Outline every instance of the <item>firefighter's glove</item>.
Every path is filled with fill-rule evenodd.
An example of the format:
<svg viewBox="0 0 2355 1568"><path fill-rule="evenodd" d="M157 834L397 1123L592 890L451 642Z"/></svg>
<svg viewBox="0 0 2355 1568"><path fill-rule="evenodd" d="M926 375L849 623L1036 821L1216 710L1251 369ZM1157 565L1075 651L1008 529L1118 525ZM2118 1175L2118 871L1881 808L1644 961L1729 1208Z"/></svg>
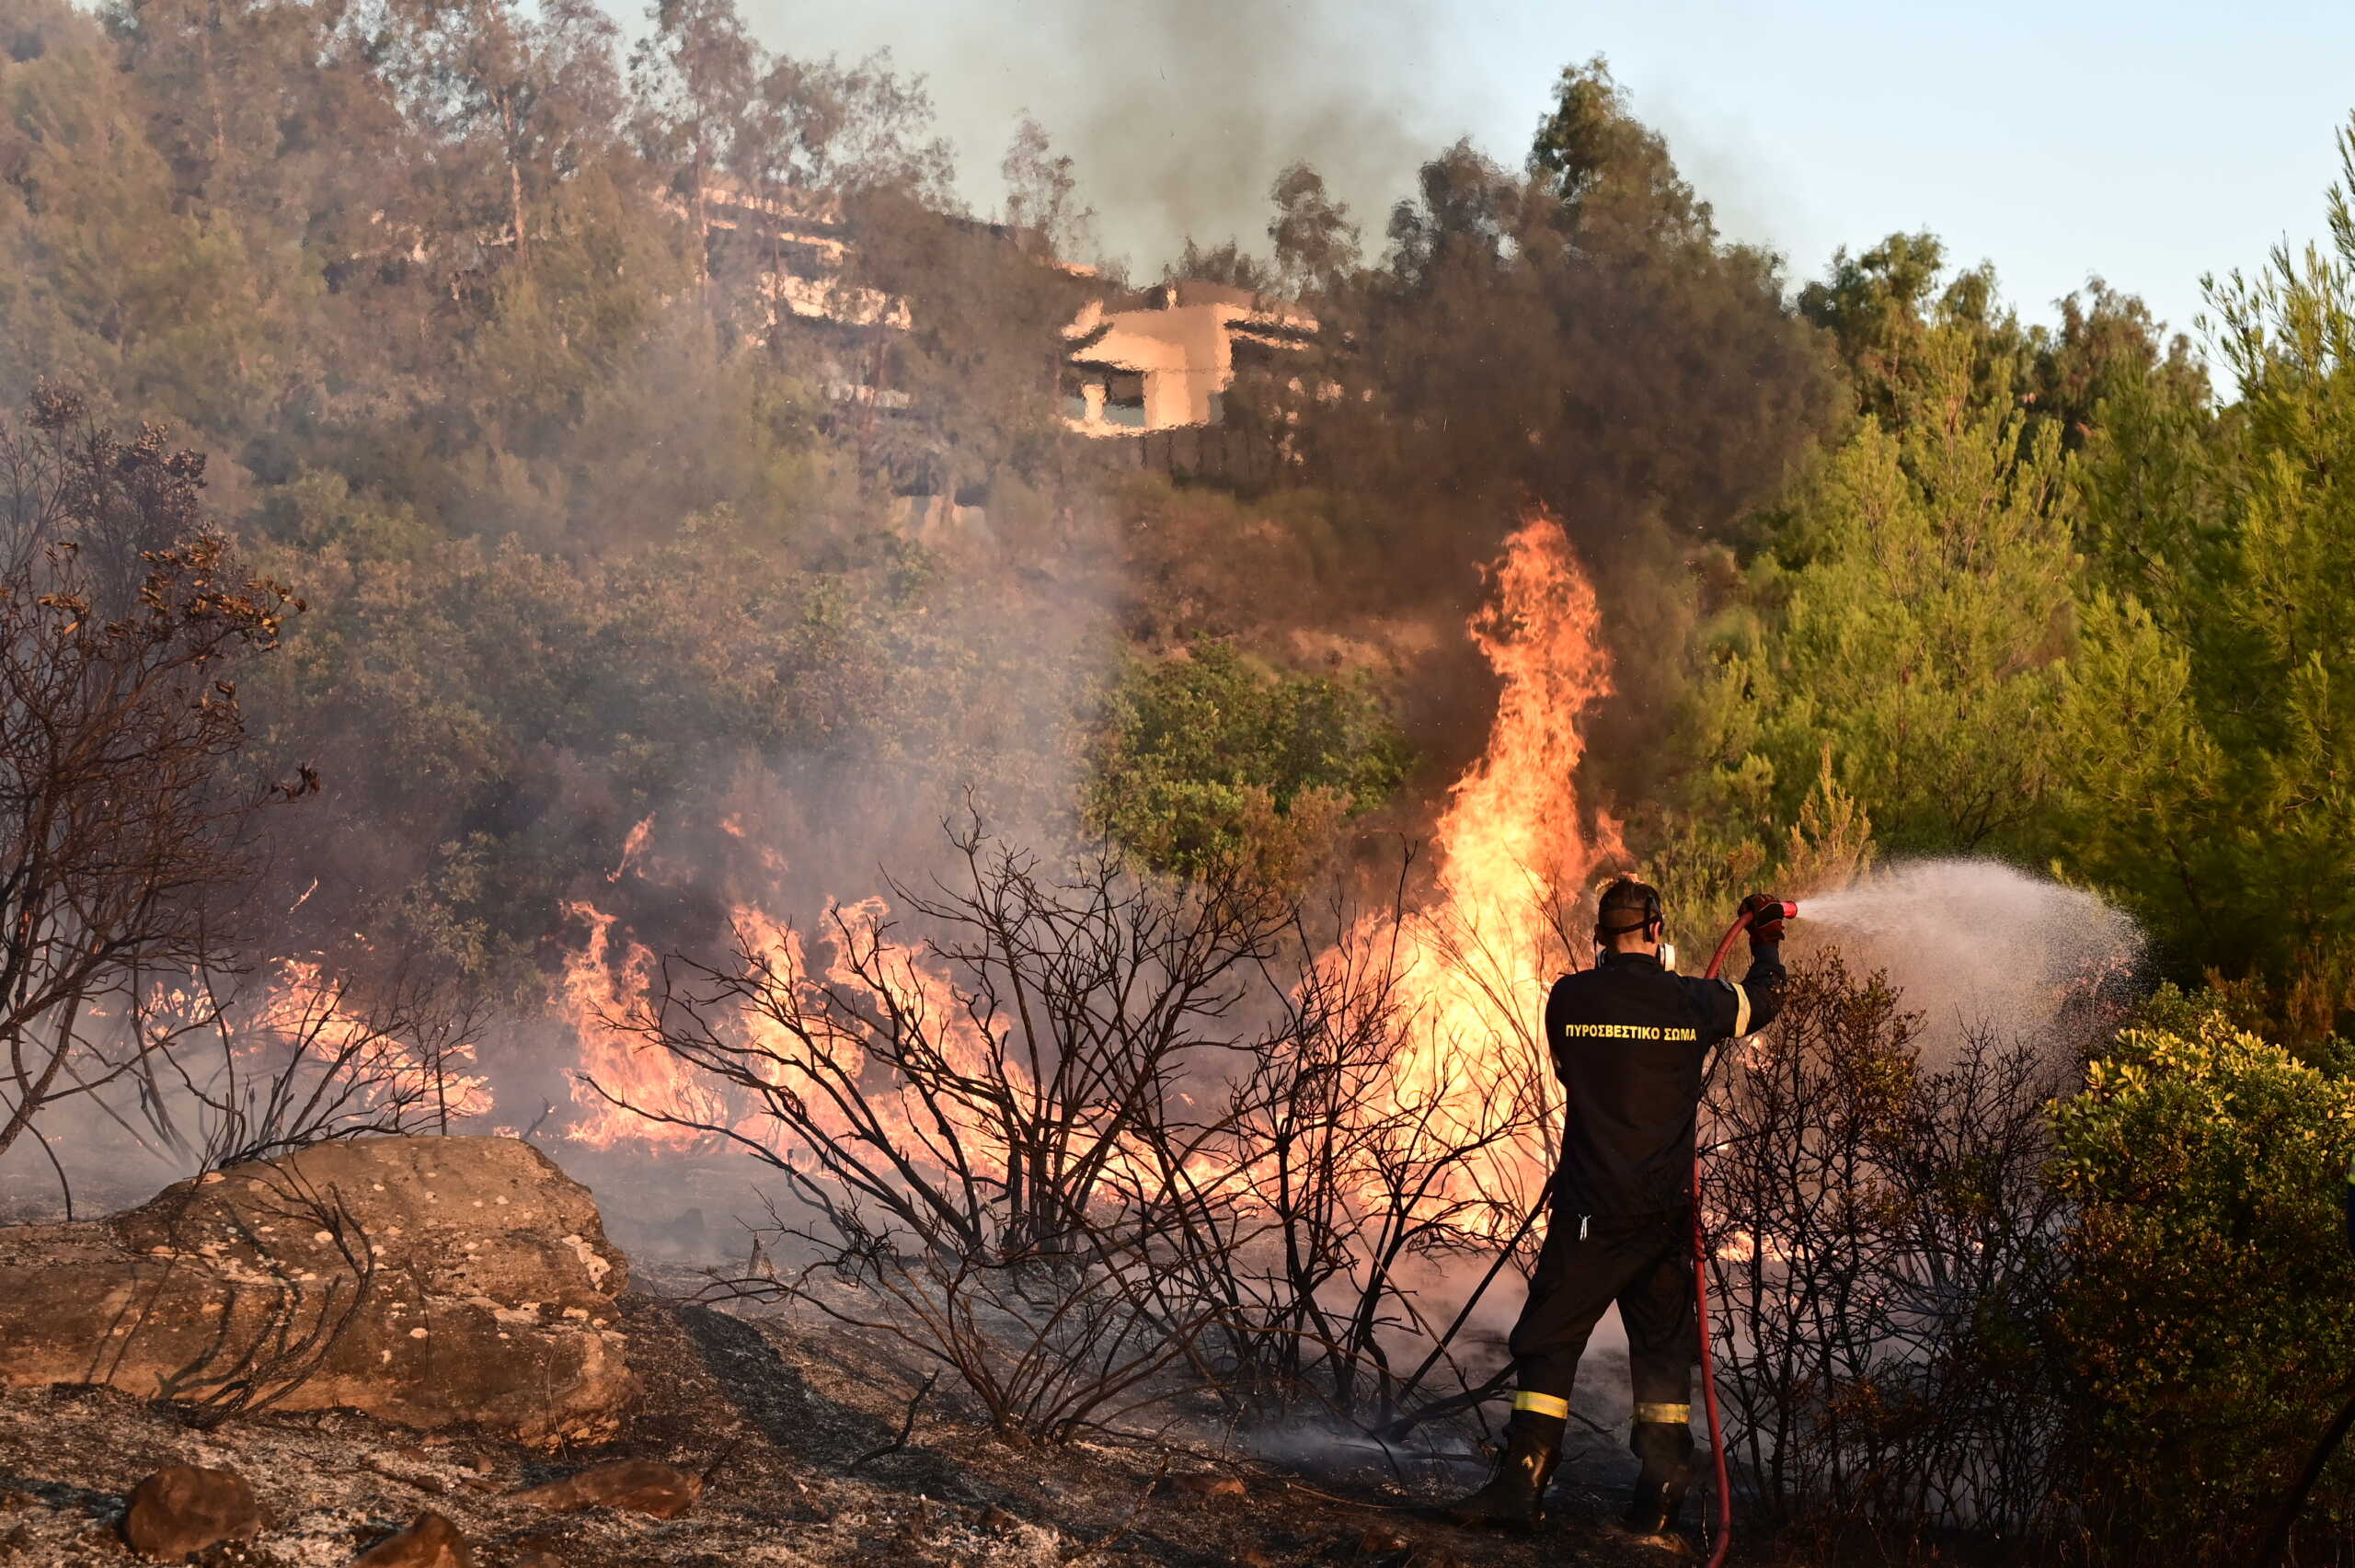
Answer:
<svg viewBox="0 0 2355 1568"><path fill-rule="evenodd" d="M1739 912L1752 917L1748 931L1753 945L1778 945L1785 938L1785 901L1777 897L1754 892L1741 902Z"/></svg>

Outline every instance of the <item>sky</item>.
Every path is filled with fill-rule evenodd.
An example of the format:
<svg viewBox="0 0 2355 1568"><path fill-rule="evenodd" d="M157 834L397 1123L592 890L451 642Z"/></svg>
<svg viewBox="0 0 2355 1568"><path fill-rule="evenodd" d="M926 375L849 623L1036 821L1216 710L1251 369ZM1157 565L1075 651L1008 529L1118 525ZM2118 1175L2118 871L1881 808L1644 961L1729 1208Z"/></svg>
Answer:
<svg viewBox="0 0 2355 1568"><path fill-rule="evenodd" d="M1947 4L1920 0L1827 0L1771 6L1672 0L1608 6L1554 0L866 0L820 6L795 0L744 0L748 20L768 47L795 55L857 57L888 46L901 70L924 74L958 155L960 190L982 212L1000 204L997 162L1020 116L1033 114L1074 163L1103 246L1151 278L1187 235L1263 246L1268 183L1294 156L1315 163L1377 241L1390 203L1410 190L1418 162L1460 137L1517 166L1562 65L1600 52L1732 236L1775 248L1798 280L1821 275L1837 247L1863 248L1893 230L1934 230L1958 263L1993 260L2006 298L2033 320L2093 274L2145 299L2163 321L2192 331L2202 274L2257 267L2284 236L2300 246L2322 232L2323 194L2338 171L2333 136L2355 106L2355 6L2275 2L2249 9L2169 0Z"/></svg>

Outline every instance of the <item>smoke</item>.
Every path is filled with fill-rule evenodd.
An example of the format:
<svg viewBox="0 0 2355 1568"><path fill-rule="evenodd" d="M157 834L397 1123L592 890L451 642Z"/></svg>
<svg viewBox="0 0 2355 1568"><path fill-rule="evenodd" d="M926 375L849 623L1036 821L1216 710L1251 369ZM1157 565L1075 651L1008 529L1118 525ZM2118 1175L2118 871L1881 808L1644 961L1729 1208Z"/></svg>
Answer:
<svg viewBox="0 0 2355 1568"><path fill-rule="evenodd" d="M2089 1006L2133 979L2143 952L2143 935L2134 921L2097 896L1990 860L1939 859L1894 864L1824 898L1802 900L1789 943L1794 956L1836 947L1855 974L1882 970L1903 993L1904 1006L1923 1015L1924 1059L1936 1067L1971 1031L1990 1031L2005 1041L2042 1042L2054 1049L2074 1042Z"/></svg>
<svg viewBox="0 0 2355 1568"><path fill-rule="evenodd" d="M1160 6L1142 8L1137 29L1106 33L1096 7L1068 6L1074 50L1067 58L1091 89L1085 118L1073 131L1092 188L1120 194L1123 212L1108 237L1132 243L1153 233L1258 239L1269 187L1280 166L1311 150L1329 183L1343 193L1398 190L1440 137L1409 124L1409 86L1399 63L1415 61L1448 30L1443 6L1424 3L1373 7L1314 0L1292 6ZM1382 209L1366 212L1361 196L1358 222L1378 232Z"/></svg>
<svg viewBox="0 0 2355 1568"><path fill-rule="evenodd" d="M957 143L965 197L984 211L994 204L996 155L1026 111L1047 126L1058 151L1072 154L1085 198L1099 209L1098 233L1107 251L1152 268L1190 235L1211 245L1230 236L1258 246L1273 177L1292 159L1308 156L1377 243L1390 200L1409 192L1419 162L1471 129L1466 118L1488 106L1460 48L1461 21L1434 0L1361 7L1334 0L1105 6L1059 0L1001 7L887 0L827 17L781 15L756 2L746 8L759 33L787 52L860 53L889 43L902 66L925 73L943 125Z"/></svg>

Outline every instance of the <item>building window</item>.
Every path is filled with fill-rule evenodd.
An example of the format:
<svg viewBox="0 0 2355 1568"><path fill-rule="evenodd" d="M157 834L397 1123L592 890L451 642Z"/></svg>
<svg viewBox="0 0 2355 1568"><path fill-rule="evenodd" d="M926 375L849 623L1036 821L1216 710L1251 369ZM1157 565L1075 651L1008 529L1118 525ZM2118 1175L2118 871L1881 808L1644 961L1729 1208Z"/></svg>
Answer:
<svg viewBox="0 0 2355 1568"><path fill-rule="evenodd" d="M1108 423L1142 429L1146 424L1144 380L1141 373L1116 372L1107 376L1104 418Z"/></svg>

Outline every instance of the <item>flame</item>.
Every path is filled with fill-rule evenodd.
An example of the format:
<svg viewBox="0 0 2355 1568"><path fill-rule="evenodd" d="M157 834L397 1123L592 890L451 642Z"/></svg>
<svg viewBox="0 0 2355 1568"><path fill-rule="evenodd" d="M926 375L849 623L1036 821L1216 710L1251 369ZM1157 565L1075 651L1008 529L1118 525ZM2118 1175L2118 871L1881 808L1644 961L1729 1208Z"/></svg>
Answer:
<svg viewBox="0 0 2355 1568"><path fill-rule="evenodd" d="M1467 629L1503 682L1485 752L1453 786L1436 830L1436 897L1400 921L1370 917L1344 940L1387 945L1407 1019L1403 1047L1390 1062L1381 1095L1430 1151L1470 1148L1419 1202L1485 1212L1468 1224L1490 1231L1512 1231L1551 1171L1557 1116L1542 1029L1543 1001L1553 978L1570 964L1570 916L1598 869L1627 860L1616 822L1581 812L1574 783L1586 749L1580 727L1612 688L1596 597L1558 520L1539 511L1522 520L1489 572L1494 594ZM615 1104L703 1122L765 1141L775 1136L746 1105L730 1105L670 1053L613 1025L643 1007L652 979L653 954L633 942L614 952L614 917L578 903L567 910L589 926L588 941L567 960L554 1002L579 1039L578 1120L566 1136L600 1148L627 1139L672 1148L695 1147L708 1136ZM813 1000L821 983L886 1016L914 1018L958 1071L1020 1076L996 1039L967 1013L951 980L916 949L889 940L882 900L837 907L823 967L812 970L798 933L752 905L735 910L737 935L754 965ZM747 1014L737 1025L764 1053L763 1076L823 1108L822 1078L858 1084L861 1108L901 1148L920 1160L930 1139L952 1135L969 1162L1003 1164L1000 1133L980 1120L943 1128L937 1104L919 1109L868 1071L855 1031L797 1035L774 1020ZM651 834L651 818L633 830L617 877ZM821 1111L839 1136L854 1131L846 1113ZM1219 1179L1247 1185L1250 1173L1236 1170ZM741 837L741 823L730 817L722 830Z"/></svg>
<svg viewBox="0 0 2355 1568"><path fill-rule="evenodd" d="M708 1132L657 1119L665 1116L705 1124L713 1120L718 1103L665 1048L647 1043L627 1029L626 1021L638 1014L650 992L655 956L646 946L630 941L616 964L607 958L615 917L583 902L567 902L564 913L589 925L587 942L568 957L551 1000L554 1012L572 1029L578 1047L571 1096L580 1114L563 1136L593 1148L607 1148L626 1139L682 1150L706 1143Z"/></svg>
<svg viewBox="0 0 2355 1568"><path fill-rule="evenodd" d="M798 1094L825 1134L846 1139L861 1131L833 1092L856 1084L860 1111L879 1137L920 1161L944 1142L978 1173L1005 1174L1004 1136L973 1104L944 1100L920 1104L903 1082L868 1071L868 1053L856 1027L837 1026L843 1013L824 1001L827 991L866 1017L893 1019L941 1055L948 1070L979 1083L994 1073L1025 1094L1028 1079L1017 1062L997 1062L1003 1041L972 1016L949 978L918 948L890 939L886 902L871 898L835 909L823 940L831 955L823 968L811 968L800 933L752 904L736 908L732 921L745 960L764 984L788 989L812 1025L801 1035L748 1008L728 1022L733 1037L753 1048L748 1062L763 1080ZM791 1157L778 1127L742 1094L715 1088L672 1053L616 1023L643 1014L653 976L654 956L635 941L613 956L613 916L576 902L566 912L588 924L589 939L568 960L553 1002L580 1045L572 1099L582 1114L563 1136L592 1147L609 1148L627 1139L685 1150L707 1142L711 1133L662 1120L667 1116L723 1129Z"/></svg>
<svg viewBox="0 0 2355 1568"><path fill-rule="evenodd" d="M476 1051L470 1041L452 1045L438 1063L425 1059L417 1047L344 1009L345 988L327 976L320 963L289 958L279 961L279 980L266 994L250 1024L266 1036L293 1043L320 1061L347 1061L358 1081L373 1085L382 1100L412 1104L434 1104L450 1120L488 1114L494 1101L486 1077L465 1070L474 1065Z"/></svg>
<svg viewBox="0 0 2355 1568"><path fill-rule="evenodd" d="M1548 905L1590 876L1599 863L1626 859L1616 824L1599 815L1591 836L1581 830L1574 783L1585 749L1580 727L1588 712L1612 691L1597 600L1557 520L1540 512L1509 538L1503 558L1492 571L1499 596L1469 623L1470 635L1504 682L1487 751L1454 786L1435 836L1442 854L1440 878L1456 905L1477 913Z"/></svg>
<svg viewBox="0 0 2355 1568"><path fill-rule="evenodd" d="M224 1050L226 1070L236 1075L300 1075L306 1061L317 1064L335 1078L335 1120L348 1125L373 1115L396 1114L408 1126L428 1116L442 1122L485 1116L494 1104L488 1079L477 1070L476 1046L470 1038L440 1038L429 1023L397 1007L377 1014L353 1005L350 979L330 974L317 959L284 957L270 962L258 989L250 993L217 991L214 978L194 970L173 981L157 980L132 1013L154 1048L169 1052L195 1036L216 1036Z"/></svg>
<svg viewBox="0 0 2355 1568"><path fill-rule="evenodd" d="M1613 690L1596 598L1558 520L1538 511L1513 532L1490 575L1494 597L1469 623L1469 634L1503 681L1485 752L1454 785L1434 834L1440 898L1407 919L1398 933L1397 984L1411 1011L1407 1047L1393 1064L1388 1092L1394 1104L1429 1112L1427 1138L1477 1150L1448 1173L1444 1200L1493 1203L1497 1225L1515 1226L1553 1167L1552 1081L1542 1030L1544 1001L1553 978L1569 965L1570 912L1599 867L1627 859L1616 823L1603 814L1585 826L1575 790L1587 714Z"/></svg>
<svg viewBox="0 0 2355 1568"><path fill-rule="evenodd" d="M620 859L612 872L606 877L607 883L617 883L643 851L649 840L655 818L652 813L635 825L626 836Z"/></svg>

